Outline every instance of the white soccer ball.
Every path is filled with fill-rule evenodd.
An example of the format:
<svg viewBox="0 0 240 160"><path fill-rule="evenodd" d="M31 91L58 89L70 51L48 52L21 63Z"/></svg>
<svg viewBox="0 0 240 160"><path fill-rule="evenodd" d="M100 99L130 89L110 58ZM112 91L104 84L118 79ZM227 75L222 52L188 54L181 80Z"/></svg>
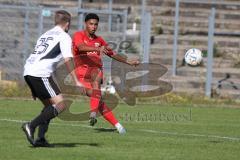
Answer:
<svg viewBox="0 0 240 160"><path fill-rule="evenodd" d="M196 66L200 64L202 60L202 54L201 50L194 48L192 48L188 50L185 54L185 62L190 65L192 66Z"/></svg>
<svg viewBox="0 0 240 160"><path fill-rule="evenodd" d="M106 92L110 93L111 94L115 94L116 92L115 87L111 85L112 86L107 86L106 88Z"/></svg>

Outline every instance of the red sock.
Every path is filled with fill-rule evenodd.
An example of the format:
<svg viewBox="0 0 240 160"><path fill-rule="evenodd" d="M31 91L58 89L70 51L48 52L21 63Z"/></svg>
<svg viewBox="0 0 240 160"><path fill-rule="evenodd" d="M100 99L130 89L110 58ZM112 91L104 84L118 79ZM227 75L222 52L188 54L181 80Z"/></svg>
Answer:
<svg viewBox="0 0 240 160"><path fill-rule="evenodd" d="M99 110L100 108L100 113L103 115L104 119L105 119L109 122L114 126L118 123L118 121L115 117L112 111L108 108L104 102L103 102L100 107Z"/></svg>
<svg viewBox="0 0 240 160"><path fill-rule="evenodd" d="M97 113L100 101L101 95L101 91L99 90L93 90L90 100L90 104L91 112L96 112Z"/></svg>

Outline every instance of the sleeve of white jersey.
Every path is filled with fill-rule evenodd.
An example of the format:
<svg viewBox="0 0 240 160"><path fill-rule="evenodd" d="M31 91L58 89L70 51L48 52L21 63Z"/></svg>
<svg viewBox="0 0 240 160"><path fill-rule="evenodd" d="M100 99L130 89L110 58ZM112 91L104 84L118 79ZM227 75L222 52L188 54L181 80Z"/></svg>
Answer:
<svg viewBox="0 0 240 160"><path fill-rule="evenodd" d="M66 35L62 36L60 43L60 49L62 54L64 58L73 57L72 50L72 41L71 37L67 34L64 34Z"/></svg>

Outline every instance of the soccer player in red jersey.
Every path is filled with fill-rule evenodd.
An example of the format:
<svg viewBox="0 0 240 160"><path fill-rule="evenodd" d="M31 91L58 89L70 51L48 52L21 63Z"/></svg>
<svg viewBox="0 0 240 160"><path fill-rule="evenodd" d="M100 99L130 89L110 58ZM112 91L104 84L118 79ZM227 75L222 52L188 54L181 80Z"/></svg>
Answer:
<svg viewBox="0 0 240 160"><path fill-rule="evenodd" d="M73 51L76 69L75 70L76 75L78 79L85 87L87 95L90 97L90 106L91 110L89 123L92 127L97 121L96 116L99 111L107 121L111 123L117 129L120 134L127 132L122 125L118 121L115 117L112 112L107 106L101 99L101 85L103 78L102 59L101 59L104 54L118 61L125 63L129 65L135 66L139 64L139 61L134 59L130 60L112 51L108 46L104 39L96 35L95 33L98 27L99 19L98 15L93 13L89 13L85 18L85 29L81 31L75 32L73 36Z"/></svg>

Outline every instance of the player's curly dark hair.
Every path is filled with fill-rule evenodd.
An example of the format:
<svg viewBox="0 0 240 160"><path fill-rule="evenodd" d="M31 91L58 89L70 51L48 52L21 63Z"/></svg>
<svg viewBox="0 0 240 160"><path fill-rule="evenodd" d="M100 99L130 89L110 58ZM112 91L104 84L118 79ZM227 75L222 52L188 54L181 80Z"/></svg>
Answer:
<svg viewBox="0 0 240 160"><path fill-rule="evenodd" d="M87 14L85 18L85 22L86 22L91 19L97 19L95 20L99 21L99 18L97 14L93 13L88 13L90 14Z"/></svg>

